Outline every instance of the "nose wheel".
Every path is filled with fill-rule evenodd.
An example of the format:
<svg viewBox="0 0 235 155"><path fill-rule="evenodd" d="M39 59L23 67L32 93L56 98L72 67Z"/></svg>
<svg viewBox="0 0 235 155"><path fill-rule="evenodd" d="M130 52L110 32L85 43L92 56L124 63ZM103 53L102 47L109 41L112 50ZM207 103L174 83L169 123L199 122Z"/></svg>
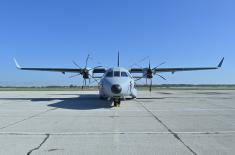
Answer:
<svg viewBox="0 0 235 155"><path fill-rule="evenodd" d="M121 101L121 99L119 98L115 98L113 99L114 105L114 107L120 107Z"/></svg>

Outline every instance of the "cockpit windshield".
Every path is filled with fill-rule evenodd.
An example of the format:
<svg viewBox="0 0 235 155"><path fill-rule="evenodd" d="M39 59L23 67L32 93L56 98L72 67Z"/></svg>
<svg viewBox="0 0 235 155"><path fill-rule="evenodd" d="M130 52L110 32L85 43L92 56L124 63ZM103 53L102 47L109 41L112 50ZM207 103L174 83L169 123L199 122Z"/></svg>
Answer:
<svg viewBox="0 0 235 155"><path fill-rule="evenodd" d="M106 77L113 77L113 71L109 71L106 75Z"/></svg>
<svg viewBox="0 0 235 155"><path fill-rule="evenodd" d="M128 73L130 72L122 71L115 71L112 70L108 71L105 77L133 77Z"/></svg>
<svg viewBox="0 0 235 155"><path fill-rule="evenodd" d="M125 72L121 72L121 77L128 77L127 73Z"/></svg>
<svg viewBox="0 0 235 155"><path fill-rule="evenodd" d="M120 77L120 71L114 71L114 77Z"/></svg>

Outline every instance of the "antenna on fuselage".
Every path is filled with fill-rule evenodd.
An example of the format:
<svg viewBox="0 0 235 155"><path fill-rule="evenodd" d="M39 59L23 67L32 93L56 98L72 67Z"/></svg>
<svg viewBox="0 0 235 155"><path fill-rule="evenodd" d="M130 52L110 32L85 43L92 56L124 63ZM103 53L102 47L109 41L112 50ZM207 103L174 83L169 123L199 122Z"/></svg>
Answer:
<svg viewBox="0 0 235 155"><path fill-rule="evenodd" d="M118 68L119 66L119 50L118 52Z"/></svg>

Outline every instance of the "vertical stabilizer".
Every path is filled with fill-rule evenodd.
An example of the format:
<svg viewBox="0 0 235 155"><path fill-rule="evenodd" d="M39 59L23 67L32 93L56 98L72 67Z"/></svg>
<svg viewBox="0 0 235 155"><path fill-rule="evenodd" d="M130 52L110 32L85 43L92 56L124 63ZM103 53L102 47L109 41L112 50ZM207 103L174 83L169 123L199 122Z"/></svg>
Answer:
<svg viewBox="0 0 235 155"><path fill-rule="evenodd" d="M119 63L120 63L119 60L119 50L118 52L118 68L120 64Z"/></svg>

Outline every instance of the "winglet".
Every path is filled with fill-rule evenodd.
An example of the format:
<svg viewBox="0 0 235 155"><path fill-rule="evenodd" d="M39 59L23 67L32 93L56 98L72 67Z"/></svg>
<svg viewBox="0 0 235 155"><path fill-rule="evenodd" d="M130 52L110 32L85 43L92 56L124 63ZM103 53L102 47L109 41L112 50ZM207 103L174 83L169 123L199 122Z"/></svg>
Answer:
<svg viewBox="0 0 235 155"><path fill-rule="evenodd" d="M14 60L15 64L18 69L22 69L21 68L16 59L14 57Z"/></svg>
<svg viewBox="0 0 235 155"><path fill-rule="evenodd" d="M220 68L222 65L224 60L224 56L217 67Z"/></svg>

